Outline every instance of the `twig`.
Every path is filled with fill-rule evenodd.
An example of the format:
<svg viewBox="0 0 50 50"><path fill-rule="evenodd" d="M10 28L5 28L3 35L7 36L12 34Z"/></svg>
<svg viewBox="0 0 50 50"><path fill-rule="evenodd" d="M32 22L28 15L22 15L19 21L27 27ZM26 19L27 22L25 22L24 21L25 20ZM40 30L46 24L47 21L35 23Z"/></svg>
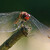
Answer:
<svg viewBox="0 0 50 50"><path fill-rule="evenodd" d="M13 46L21 37L26 36L27 36L28 32L27 34L27 29L24 27L20 28L22 29L17 29L19 30L15 33L7 40L0 46L0 50L7 50Z"/></svg>

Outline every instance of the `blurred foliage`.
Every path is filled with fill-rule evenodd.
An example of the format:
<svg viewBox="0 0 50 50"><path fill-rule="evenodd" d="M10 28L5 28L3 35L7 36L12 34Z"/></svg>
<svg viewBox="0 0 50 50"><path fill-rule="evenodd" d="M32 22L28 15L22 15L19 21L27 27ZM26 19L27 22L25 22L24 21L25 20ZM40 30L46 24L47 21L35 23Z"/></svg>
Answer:
<svg viewBox="0 0 50 50"><path fill-rule="evenodd" d="M0 12L6 12L19 11L26 11L34 16L41 22L47 25L50 25L50 0L0 0Z"/></svg>

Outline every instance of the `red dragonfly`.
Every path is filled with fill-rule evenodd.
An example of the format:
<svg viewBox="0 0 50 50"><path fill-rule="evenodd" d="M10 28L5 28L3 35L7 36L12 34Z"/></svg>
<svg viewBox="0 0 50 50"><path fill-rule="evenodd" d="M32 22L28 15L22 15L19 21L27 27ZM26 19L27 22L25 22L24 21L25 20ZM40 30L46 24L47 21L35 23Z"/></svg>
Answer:
<svg viewBox="0 0 50 50"><path fill-rule="evenodd" d="M38 30L43 34L49 36L50 35L50 31L48 27L37 20L35 17L28 13L23 11L21 12L22 11L18 11L16 12L4 13L0 13L0 32L11 32L15 31L19 28L20 28L22 24L27 27L29 26L31 28L31 32L34 31L38 31ZM31 35L30 33L29 35Z"/></svg>

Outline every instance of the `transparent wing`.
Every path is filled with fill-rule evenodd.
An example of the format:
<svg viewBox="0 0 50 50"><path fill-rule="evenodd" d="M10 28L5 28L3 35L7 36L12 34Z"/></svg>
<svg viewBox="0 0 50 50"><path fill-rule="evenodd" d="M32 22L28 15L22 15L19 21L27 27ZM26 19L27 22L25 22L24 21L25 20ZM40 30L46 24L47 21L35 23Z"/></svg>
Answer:
<svg viewBox="0 0 50 50"><path fill-rule="evenodd" d="M31 17L29 21L27 22L31 22L30 23L32 27L32 31L36 31L35 32L39 30L42 34L46 36L50 36L50 29L45 25L39 22L35 17L31 15Z"/></svg>
<svg viewBox="0 0 50 50"><path fill-rule="evenodd" d="M16 30L17 30L17 28L19 24L18 22L18 24L14 24L14 23L17 19L19 15L20 12L18 10L17 12L5 13L0 13L0 32L12 32ZM20 21L20 20L19 19L19 21Z"/></svg>

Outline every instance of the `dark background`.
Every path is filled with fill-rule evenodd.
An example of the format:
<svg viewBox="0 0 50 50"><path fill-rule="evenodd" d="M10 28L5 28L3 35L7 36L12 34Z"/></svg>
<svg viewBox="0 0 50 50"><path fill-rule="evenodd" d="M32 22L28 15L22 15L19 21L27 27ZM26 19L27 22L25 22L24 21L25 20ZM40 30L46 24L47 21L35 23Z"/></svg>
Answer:
<svg viewBox="0 0 50 50"><path fill-rule="evenodd" d="M39 21L48 26L50 26L50 0L0 0L0 12L6 12L19 11L26 11L36 17Z"/></svg>

